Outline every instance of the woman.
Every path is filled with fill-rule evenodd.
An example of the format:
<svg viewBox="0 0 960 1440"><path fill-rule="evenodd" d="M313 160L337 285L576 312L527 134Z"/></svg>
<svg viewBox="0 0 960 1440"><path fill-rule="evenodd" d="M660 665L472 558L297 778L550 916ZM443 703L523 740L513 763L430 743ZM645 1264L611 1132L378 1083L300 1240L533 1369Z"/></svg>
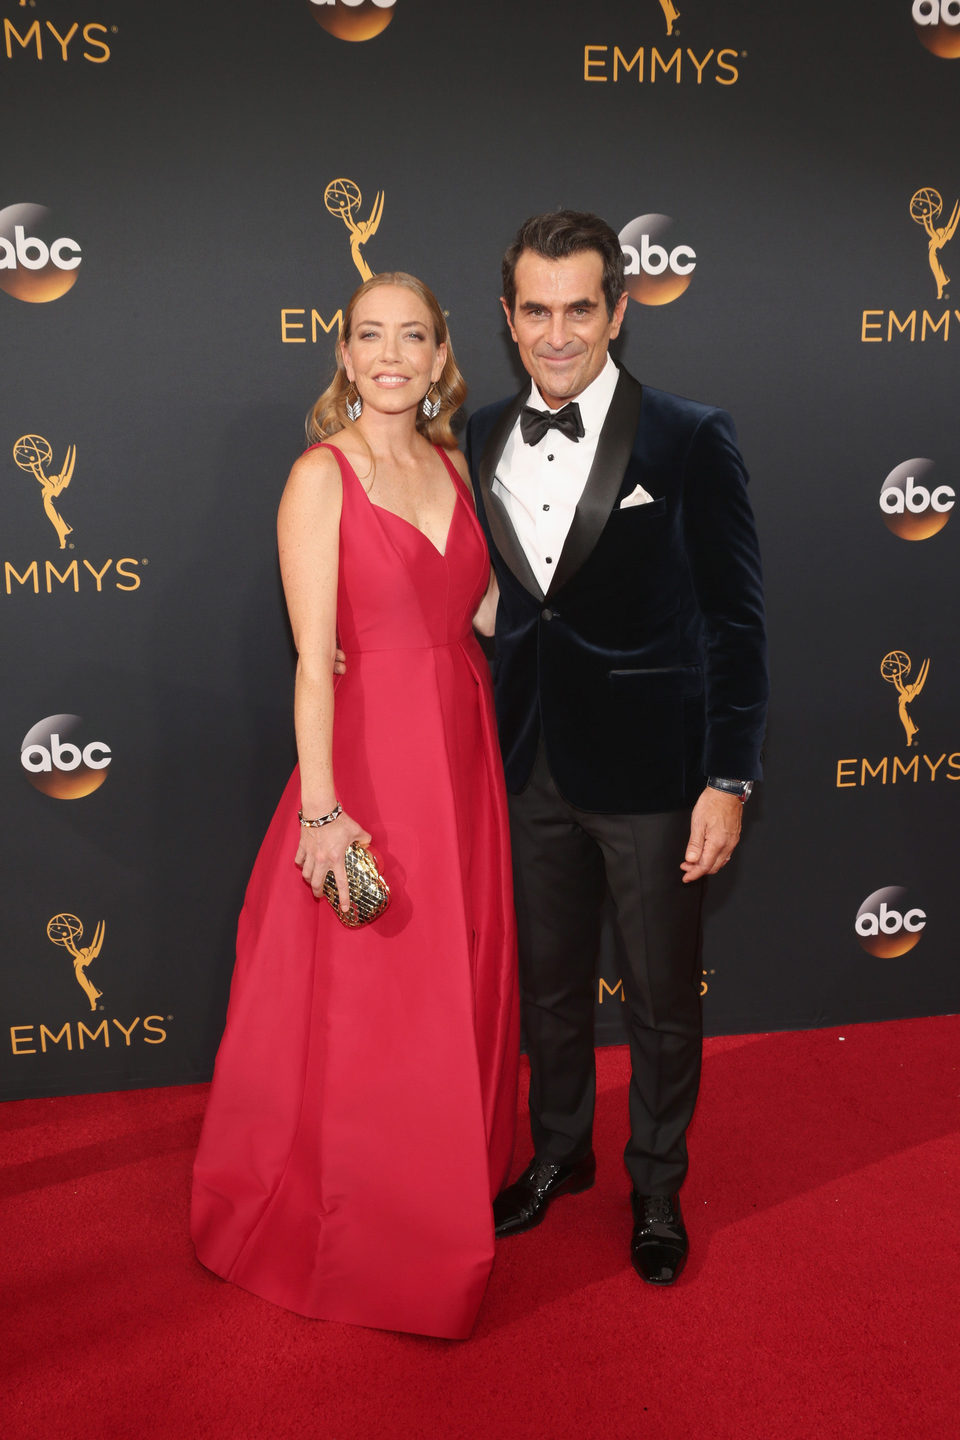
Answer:
<svg viewBox="0 0 960 1440"><path fill-rule="evenodd" d="M237 967L194 1175L193 1234L202 1263L243 1287L304 1315L453 1338L470 1334L494 1256L491 1204L511 1162L518 1048L513 918L505 805L486 666L470 626L473 617L492 630L489 562L449 422L465 393L437 300L419 280L397 271L376 276L356 291L345 310L334 381L314 407L307 429L318 442L294 464L282 498L278 528L283 583L297 652L295 719L299 762L260 850L239 922ZM323 877L332 870L343 908L348 902L343 856L350 841L371 842L392 892L388 911L363 929L346 929L322 895ZM345 674L333 681L337 639L346 656Z"/></svg>

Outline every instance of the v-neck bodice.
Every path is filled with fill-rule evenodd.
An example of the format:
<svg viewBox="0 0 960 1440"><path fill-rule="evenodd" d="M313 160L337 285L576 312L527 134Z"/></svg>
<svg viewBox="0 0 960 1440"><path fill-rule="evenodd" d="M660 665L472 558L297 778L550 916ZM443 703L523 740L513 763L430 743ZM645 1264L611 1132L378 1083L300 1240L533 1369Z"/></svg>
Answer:
<svg viewBox="0 0 960 1440"><path fill-rule="evenodd" d="M455 644L472 638L471 620L486 587L489 571L487 551L467 488L440 447L435 447L450 476L457 497L442 553L416 524L371 501L348 459L333 445L328 445L341 470L343 497L341 514L338 601L338 632L341 648L348 652Z"/></svg>

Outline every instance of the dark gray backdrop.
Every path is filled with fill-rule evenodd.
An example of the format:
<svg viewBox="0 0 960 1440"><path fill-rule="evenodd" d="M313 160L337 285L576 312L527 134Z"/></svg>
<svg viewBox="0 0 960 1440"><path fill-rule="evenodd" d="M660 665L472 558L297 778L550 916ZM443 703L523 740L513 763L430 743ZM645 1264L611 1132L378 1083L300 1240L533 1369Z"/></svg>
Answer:
<svg viewBox="0 0 960 1440"><path fill-rule="evenodd" d="M316 17L377 10L290 0L148 4L107 0L93 21L71 0L1 1L0 98L6 139L0 206L46 206L46 241L69 236L83 251L75 285L60 299L30 304L0 289L5 368L0 409L3 875L0 1093L12 1097L206 1078L224 1015L237 910L256 848L292 763L292 655L275 565L273 517L288 467L302 445L302 416L330 374L335 314L359 280L342 220L323 203L328 182L347 177L363 194L353 218L364 220L382 191L383 220L362 251L373 271L401 267L424 276L447 309L472 408L516 389L517 373L498 304L500 253L522 217L559 204L598 210L619 230L641 214L663 213L698 259L688 290L669 305L630 304L619 356L640 379L730 408L748 461L767 569L774 689L764 785L750 805L742 851L709 894L704 984L707 1028L714 1033L835 1023L956 1010L957 906L952 837L960 785L955 580L959 520L920 542L890 531L877 502L886 475L915 456L933 460L937 484L957 487L956 386L960 309L940 298L910 198L924 186L940 192L942 227L960 194L955 135L960 64L922 45L909 0L775 7L761 0L687 0L670 36L659 0L555 0L500 9L480 1L396 0L386 29L366 42L337 38ZM82 799L62 800L34 789L19 759L22 740L40 720L81 715L78 737L111 747L105 783ZM862 902L884 886L900 886L925 920L915 949L885 958L862 947L853 926ZM61 551L35 473L16 464L12 447L25 434L49 441L48 481L76 446L76 470L54 506L73 529ZM911 748L880 661L896 650L930 673L906 711L920 728ZM48 938L48 921L64 913L80 923L75 949L103 940L84 972L101 994L92 1010L67 947ZM614 956L606 953L598 993L599 1038L620 1038ZM940 248L945 272L960 264L960 236ZM948 42L956 26L923 30Z"/></svg>

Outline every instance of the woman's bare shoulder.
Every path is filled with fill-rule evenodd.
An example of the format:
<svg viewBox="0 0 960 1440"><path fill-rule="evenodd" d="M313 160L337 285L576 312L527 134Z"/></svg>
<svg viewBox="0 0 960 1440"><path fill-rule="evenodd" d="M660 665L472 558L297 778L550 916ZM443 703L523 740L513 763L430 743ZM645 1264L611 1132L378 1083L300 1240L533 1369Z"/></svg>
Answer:
<svg viewBox="0 0 960 1440"><path fill-rule="evenodd" d="M338 516L342 498L342 484L340 468L332 451L327 446L314 446L300 455L291 467L280 502L280 523L288 516L291 521L297 515L304 517L311 513L319 516L332 509Z"/></svg>
<svg viewBox="0 0 960 1440"><path fill-rule="evenodd" d="M341 487L341 473L337 459L330 447L325 445L316 445L303 452L292 465L287 482L287 489L301 490L318 489L324 491L332 490L339 494Z"/></svg>
<svg viewBox="0 0 960 1440"><path fill-rule="evenodd" d="M341 471L332 447L326 444L318 444L311 446L298 457L291 468L290 474L300 476L317 478L339 476Z"/></svg>

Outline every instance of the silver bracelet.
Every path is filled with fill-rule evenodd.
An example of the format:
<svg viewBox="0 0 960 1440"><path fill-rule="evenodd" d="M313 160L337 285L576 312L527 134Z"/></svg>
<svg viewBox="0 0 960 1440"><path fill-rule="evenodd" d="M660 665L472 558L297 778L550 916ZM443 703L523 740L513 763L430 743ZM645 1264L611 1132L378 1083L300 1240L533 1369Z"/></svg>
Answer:
<svg viewBox="0 0 960 1440"><path fill-rule="evenodd" d="M301 826L305 828L319 828L335 821L342 813L342 805L338 802L329 814L313 819L306 819L303 814L302 809L298 810L298 818Z"/></svg>

